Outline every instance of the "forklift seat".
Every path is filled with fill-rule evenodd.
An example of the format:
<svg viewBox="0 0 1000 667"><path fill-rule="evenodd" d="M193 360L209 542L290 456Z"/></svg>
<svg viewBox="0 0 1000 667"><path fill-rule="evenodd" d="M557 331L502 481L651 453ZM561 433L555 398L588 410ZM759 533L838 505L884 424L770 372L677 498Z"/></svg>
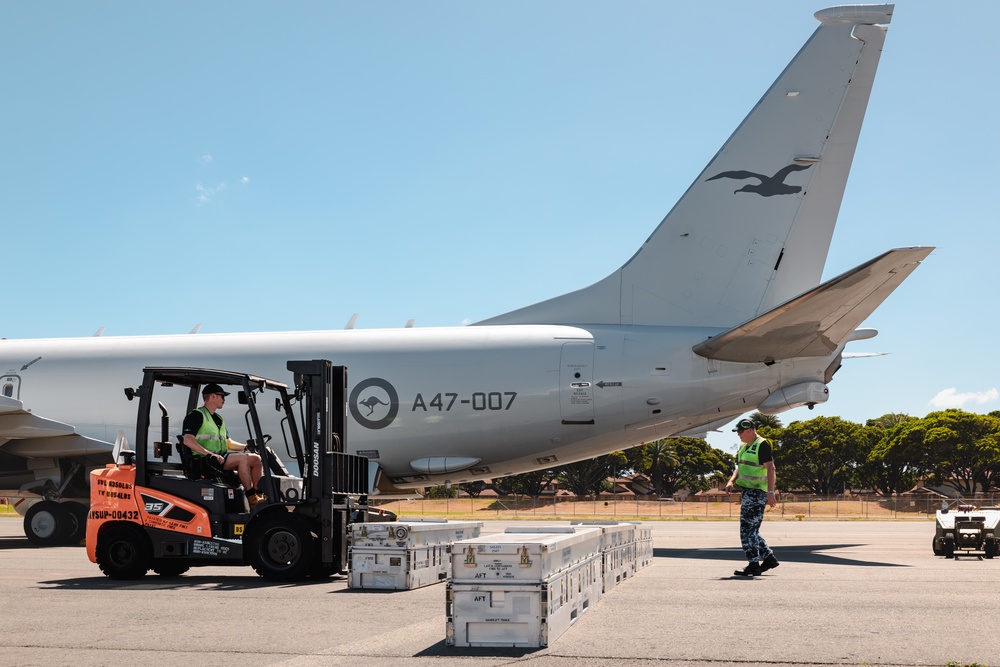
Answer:
<svg viewBox="0 0 1000 667"><path fill-rule="evenodd" d="M220 475L205 475L202 470L192 450L183 443L183 435L177 435L178 445L178 452L180 455L185 476L189 479L197 481L204 480L215 481L234 486L241 487L238 475L235 471L226 471Z"/></svg>

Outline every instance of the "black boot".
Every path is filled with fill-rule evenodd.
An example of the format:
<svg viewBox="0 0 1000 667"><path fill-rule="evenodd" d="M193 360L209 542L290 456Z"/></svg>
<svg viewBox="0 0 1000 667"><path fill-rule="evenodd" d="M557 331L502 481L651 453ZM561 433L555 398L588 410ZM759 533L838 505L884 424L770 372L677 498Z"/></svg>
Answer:
<svg viewBox="0 0 1000 667"><path fill-rule="evenodd" d="M748 566L742 570L738 570L734 571L734 575L748 577L759 576L762 572L761 566L757 561L749 562Z"/></svg>
<svg viewBox="0 0 1000 667"><path fill-rule="evenodd" d="M779 562L777 561L775 557L772 552L765 560L761 562L760 567L761 572L764 572L779 566Z"/></svg>

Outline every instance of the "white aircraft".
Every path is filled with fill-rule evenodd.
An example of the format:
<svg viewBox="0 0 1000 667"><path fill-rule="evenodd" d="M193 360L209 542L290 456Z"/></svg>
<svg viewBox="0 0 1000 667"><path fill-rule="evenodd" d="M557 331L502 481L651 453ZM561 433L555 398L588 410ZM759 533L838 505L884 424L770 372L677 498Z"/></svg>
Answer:
<svg viewBox="0 0 1000 667"><path fill-rule="evenodd" d="M406 489L509 475L592 457L661 438L703 434L753 410L770 413L827 401L827 384L840 366L848 343L877 333L857 328L934 248L912 247L892 250L819 285L893 6L852 6L821 9L817 30L638 251L621 268L591 286L465 327L112 337L0 341L0 479L0 494L24 498L26 533L38 543L65 532L60 526L77 518L88 495L86 470L106 463L119 432L134 436L134 405L126 402L121 389L138 384L144 365L185 366L236 370L281 380L289 359L327 358L350 369L348 451L368 456L379 469L381 490ZM175 431L181 425L183 405L170 406ZM238 415L230 405L228 422L239 439Z"/></svg>

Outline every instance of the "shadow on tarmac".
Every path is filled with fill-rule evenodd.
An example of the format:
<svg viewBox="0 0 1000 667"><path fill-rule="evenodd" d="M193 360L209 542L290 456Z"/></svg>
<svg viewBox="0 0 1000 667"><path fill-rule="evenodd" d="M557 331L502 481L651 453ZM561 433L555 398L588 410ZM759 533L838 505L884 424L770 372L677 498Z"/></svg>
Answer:
<svg viewBox="0 0 1000 667"><path fill-rule="evenodd" d="M82 578L44 581L38 582L42 590L204 590L238 591L271 588L293 588L316 585L328 585L344 577L317 578L293 582L272 582L257 576L197 575L183 575L171 577L164 577L151 573L142 578L134 580L118 580L103 576Z"/></svg>
<svg viewBox="0 0 1000 667"><path fill-rule="evenodd" d="M14 537L10 538L0 538L0 550L22 549L53 548L51 547L41 547L34 544L27 539L27 537ZM79 545L57 545L60 546L81 546Z"/></svg>
<svg viewBox="0 0 1000 667"><path fill-rule="evenodd" d="M462 657L503 658L520 659L545 649L545 647L540 648L516 647L461 647L447 646L444 640L441 641L415 654L414 657Z"/></svg>
<svg viewBox="0 0 1000 667"><path fill-rule="evenodd" d="M829 544L827 545L792 546L783 546L775 549L775 555L780 562L873 567L911 567L907 565L866 560L861 560L824 553L833 550L865 546L860 544ZM738 548L716 548L682 549L653 548L653 556L659 558L672 558L718 560L731 560L744 563L745 559L742 550Z"/></svg>

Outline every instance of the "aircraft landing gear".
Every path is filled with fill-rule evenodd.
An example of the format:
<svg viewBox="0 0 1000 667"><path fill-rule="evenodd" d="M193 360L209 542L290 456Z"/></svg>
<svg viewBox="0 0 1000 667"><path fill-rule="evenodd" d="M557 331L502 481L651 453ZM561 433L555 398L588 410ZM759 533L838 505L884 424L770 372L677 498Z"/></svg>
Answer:
<svg viewBox="0 0 1000 667"><path fill-rule="evenodd" d="M25 534L32 543L38 546L49 546L77 544L85 538L88 508L81 503L70 501L61 503L53 500L43 500L32 505L25 514L23 524Z"/></svg>
<svg viewBox="0 0 1000 667"><path fill-rule="evenodd" d="M70 521L69 512L60 503L50 500L44 500L33 505L28 509L24 517L23 525L25 534L32 543L38 546L51 546L60 544L64 542Z"/></svg>

